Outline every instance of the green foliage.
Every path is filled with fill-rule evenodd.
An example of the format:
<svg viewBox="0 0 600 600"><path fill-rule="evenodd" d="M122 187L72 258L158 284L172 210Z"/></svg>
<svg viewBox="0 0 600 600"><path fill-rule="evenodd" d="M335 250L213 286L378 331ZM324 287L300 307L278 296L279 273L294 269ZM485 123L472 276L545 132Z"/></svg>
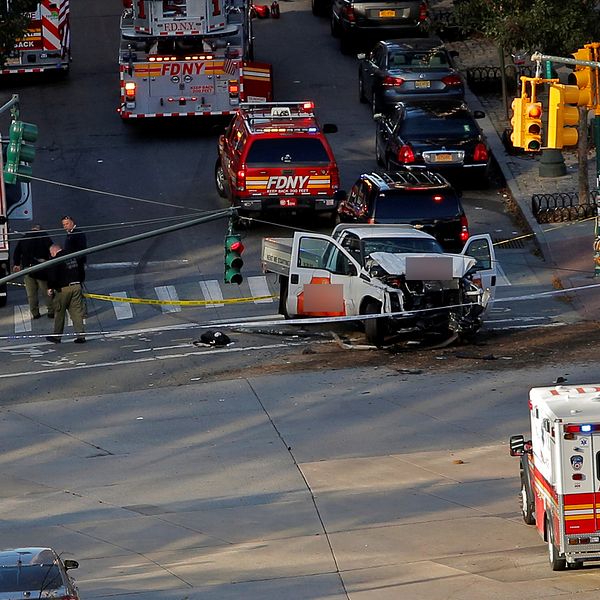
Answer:
<svg viewBox="0 0 600 600"><path fill-rule="evenodd" d="M492 39L500 46L508 51L515 50L539 51L546 54L568 56L584 44L595 41L600 41L600 17L595 0L455 0L455 15L458 23L465 31L477 31Z"/></svg>
<svg viewBox="0 0 600 600"><path fill-rule="evenodd" d="M4 65L7 57L13 51L16 41L24 35L30 21L28 13L36 10L38 2L34 0L8 0L0 0L0 66Z"/></svg>

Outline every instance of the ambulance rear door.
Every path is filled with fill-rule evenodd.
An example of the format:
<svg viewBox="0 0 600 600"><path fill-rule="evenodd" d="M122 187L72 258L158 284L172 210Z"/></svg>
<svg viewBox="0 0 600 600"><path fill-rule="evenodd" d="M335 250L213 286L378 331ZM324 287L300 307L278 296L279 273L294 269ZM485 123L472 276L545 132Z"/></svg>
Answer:
<svg viewBox="0 0 600 600"><path fill-rule="evenodd" d="M562 473L559 479L562 489L557 490L563 497L565 529L565 534L587 534L599 531L600 527L600 513L597 508L600 494L600 425L584 424L566 424L562 427L557 427L557 433L562 439L558 440L560 450L558 460ZM597 432L592 431L595 427L599 428Z"/></svg>

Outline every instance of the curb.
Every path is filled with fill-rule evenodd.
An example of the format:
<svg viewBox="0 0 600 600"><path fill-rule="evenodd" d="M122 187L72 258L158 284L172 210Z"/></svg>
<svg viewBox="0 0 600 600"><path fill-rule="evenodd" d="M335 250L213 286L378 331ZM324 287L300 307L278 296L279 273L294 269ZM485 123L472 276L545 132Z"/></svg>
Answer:
<svg viewBox="0 0 600 600"><path fill-rule="evenodd" d="M545 261L556 267L556 264L551 249L543 230L531 213L530 202L523 194L510 168L505 159L506 153L501 137L501 133L497 131L491 120L487 115L483 118L478 120L485 135L491 151L503 175L510 193L518 208L523 218L527 223L533 234ZM480 110L485 113L485 109L479 99L467 86L465 92L465 98L471 110Z"/></svg>

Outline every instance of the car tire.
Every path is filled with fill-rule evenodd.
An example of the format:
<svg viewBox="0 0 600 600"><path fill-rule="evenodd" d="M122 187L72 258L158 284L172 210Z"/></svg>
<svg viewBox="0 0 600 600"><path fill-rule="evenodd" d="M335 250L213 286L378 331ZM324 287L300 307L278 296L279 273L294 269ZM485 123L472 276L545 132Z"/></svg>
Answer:
<svg viewBox="0 0 600 600"><path fill-rule="evenodd" d="M374 115L378 113L381 113L382 108L381 107L381 103L378 97L378 95L375 89L373 89L372 92L371 104L372 114Z"/></svg>
<svg viewBox="0 0 600 600"><path fill-rule="evenodd" d="M364 90L364 84L362 75L362 71L359 72L358 81L358 90L359 102L364 104L368 102L368 100L365 95Z"/></svg>
<svg viewBox="0 0 600 600"><path fill-rule="evenodd" d="M535 504L531 488L526 479L525 475L521 475L521 490L520 494L521 504L521 510L524 522L529 525L535 524Z"/></svg>
<svg viewBox="0 0 600 600"><path fill-rule="evenodd" d="M558 547L554 543L553 528L550 519L547 522L547 536L548 548L549 562L550 566L553 571L562 571L566 569L566 558L561 558L559 555L559 551Z"/></svg>
<svg viewBox="0 0 600 600"><path fill-rule="evenodd" d="M215 166L215 183L217 192L221 198L226 198L228 197L224 171L222 166L221 159L217 159Z"/></svg>
<svg viewBox="0 0 600 600"><path fill-rule="evenodd" d="M336 22L335 17L332 12L330 23L330 27L331 35L335 38L339 38L340 36L340 31L339 24Z"/></svg>
<svg viewBox="0 0 600 600"><path fill-rule="evenodd" d="M382 345L384 341L387 328L385 318L380 319L369 319L364 321L364 325L365 335L368 342L378 347ZM380 304L375 301L368 301L365 307L363 314L371 315L380 313Z"/></svg>
<svg viewBox="0 0 600 600"><path fill-rule="evenodd" d="M375 144L375 158L378 166L382 167L386 167L385 161L380 151L378 142L376 137Z"/></svg>
<svg viewBox="0 0 600 600"><path fill-rule="evenodd" d="M311 10L313 15L316 16L326 16L327 13L323 0L311 0Z"/></svg>

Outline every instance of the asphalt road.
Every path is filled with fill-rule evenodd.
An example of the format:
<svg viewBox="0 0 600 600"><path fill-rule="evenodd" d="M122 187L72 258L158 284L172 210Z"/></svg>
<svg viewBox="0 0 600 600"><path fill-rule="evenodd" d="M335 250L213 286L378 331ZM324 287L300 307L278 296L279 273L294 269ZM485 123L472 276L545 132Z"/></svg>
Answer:
<svg viewBox="0 0 600 600"><path fill-rule="evenodd" d="M595 568L555 575L548 570L543 542L521 522L516 501L518 465L506 455L508 435L525 431L527 388L568 374L570 383L594 380L595 364L569 366L567 374L553 367L492 373L479 370L448 376L436 370L408 375L389 368L324 371L251 378L230 377L241 366L283 359L308 343L294 331L279 336L279 325L265 327L266 333L229 330L234 345L216 350L196 344L203 329L217 321L274 315L275 302L219 305L174 311L134 304L131 317L122 318L113 304L90 301L89 343L82 347L44 342L51 324L43 318L26 328L19 307L25 303L23 290L15 288L0 315L0 378L3 391L0 412L2 546L47 543L82 562L78 577L84 598L171 600L246 598L334 599L341 598L543 598L598 593ZM22 81L1 90L21 95L22 118L41 126L35 176L82 189L35 181L35 217L60 241L59 216L70 213L87 230L90 244L102 243L222 206L212 179L219 123L167 124L138 128L122 124L115 111L118 95L117 56L119 0L72 2L74 57L72 75L63 81ZM347 187L362 170L374 168L373 122L356 95L356 59L341 55L325 21L312 17L308 1L282 3L282 19L256 22L256 58L274 62L277 99L315 100L321 122L336 122L340 132L330 138ZM206 282L221 279L224 224L185 231L91 256L88 291L154 298L160 292L190 299L210 296ZM569 322L577 318L566 304L553 299L503 302L506 298L551 289L551 281L528 239L497 247L504 278L485 327L509 328ZM474 233L489 232L500 241L521 235L507 212L498 189L464 191L464 201ZM262 281L258 263L261 236L286 234L274 225L248 231L244 285L239 288L218 287L224 297L252 295L251 285L273 289L272 281Z"/></svg>

